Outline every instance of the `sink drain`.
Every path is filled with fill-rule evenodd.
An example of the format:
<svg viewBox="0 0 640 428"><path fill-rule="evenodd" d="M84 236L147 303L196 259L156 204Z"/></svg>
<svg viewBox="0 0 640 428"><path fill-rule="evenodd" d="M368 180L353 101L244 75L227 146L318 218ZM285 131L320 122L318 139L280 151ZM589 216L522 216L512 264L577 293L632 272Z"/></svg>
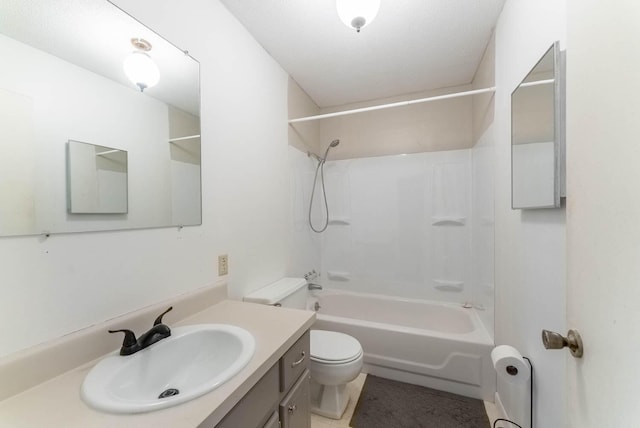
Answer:
<svg viewBox="0 0 640 428"><path fill-rule="evenodd" d="M158 399L161 399L177 395L179 394L179 390L174 388L169 388L162 392L158 397Z"/></svg>

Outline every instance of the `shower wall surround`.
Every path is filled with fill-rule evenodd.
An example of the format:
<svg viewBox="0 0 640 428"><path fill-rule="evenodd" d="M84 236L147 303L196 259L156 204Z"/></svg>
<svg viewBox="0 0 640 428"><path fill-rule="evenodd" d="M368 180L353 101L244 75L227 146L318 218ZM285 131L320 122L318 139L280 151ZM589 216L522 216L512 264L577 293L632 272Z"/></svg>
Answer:
<svg viewBox="0 0 640 428"><path fill-rule="evenodd" d="M495 229L494 189L495 145L494 130L491 126L479 139L472 150L472 214L471 218L472 262L473 302L479 310L477 312L481 320L491 337L494 337L495 291L495 284L494 265L495 239L494 235Z"/></svg>
<svg viewBox="0 0 640 428"><path fill-rule="evenodd" d="M471 220L471 149L461 150L329 161L325 165L326 188L330 214L329 229L317 237L324 285L333 288L403 297L455 302L473 301L474 297L472 273ZM294 197L296 207L305 207L305 213L294 212L294 218L306 216L312 181L313 165L306 166L292 156L295 178L301 185ZM319 221L324 212L318 209L312 213L312 219Z"/></svg>

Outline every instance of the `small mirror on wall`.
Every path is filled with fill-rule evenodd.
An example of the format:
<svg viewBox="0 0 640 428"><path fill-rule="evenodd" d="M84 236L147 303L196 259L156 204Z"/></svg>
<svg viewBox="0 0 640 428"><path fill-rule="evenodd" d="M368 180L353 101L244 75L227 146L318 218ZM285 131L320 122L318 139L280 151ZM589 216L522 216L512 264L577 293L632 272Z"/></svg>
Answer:
<svg viewBox="0 0 640 428"><path fill-rule="evenodd" d="M126 214L128 210L128 165L127 152L123 150L70 140L67 144L67 183L68 213L73 214Z"/></svg>
<svg viewBox="0 0 640 428"><path fill-rule="evenodd" d="M563 53L559 48L559 43L555 42L547 51L513 92L511 96L512 120L512 209L523 209L554 208L561 206L561 197L565 196L564 126L564 78Z"/></svg>

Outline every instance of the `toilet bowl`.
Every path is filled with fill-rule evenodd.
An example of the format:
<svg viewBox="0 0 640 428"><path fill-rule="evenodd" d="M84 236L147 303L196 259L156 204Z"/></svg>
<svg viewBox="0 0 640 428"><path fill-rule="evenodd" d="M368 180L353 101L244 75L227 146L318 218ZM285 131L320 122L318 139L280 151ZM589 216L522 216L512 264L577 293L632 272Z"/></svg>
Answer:
<svg viewBox="0 0 640 428"><path fill-rule="evenodd" d="M322 330L311 330L311 350L310 361L311 383L311 412L330 418L337 419L341 418L349 402L349 396L345 385L356 378L361 371L363 364L363 352L360 343L353 337L342 333Z"/></svg>
<svg viewBox="0 0 640 428"><path fill-rule="evenodd" d="M356 378L361 371L363 364L363 351L360 343L354 337L339 332L311 329L310 334L310 361L309 368L311 375L311 412L333 419L341 419L349 401L349 396L346 390L346 384ZM244 297L243 301L301 309L306 309L306 304L308 291L306 280L299 278L283 278Z"/></svg>

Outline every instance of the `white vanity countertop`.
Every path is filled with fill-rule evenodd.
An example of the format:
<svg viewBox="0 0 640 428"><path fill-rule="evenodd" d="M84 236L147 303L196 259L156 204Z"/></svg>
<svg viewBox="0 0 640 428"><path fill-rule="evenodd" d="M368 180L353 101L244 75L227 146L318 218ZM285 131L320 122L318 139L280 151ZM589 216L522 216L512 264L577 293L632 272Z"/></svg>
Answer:
<svg viewBox="0 0 640 428"><path fill-rule="evenodd" d="M306 330L310 328L316 318L314 312L225 300L174 324L178 326L203 323L224 323L236 325L250 331L256 340L255 354L247 366L234 377L213 391L186 403L154 412L129 415L106 414L89 408L80 398L80 387L86 375L99 359L83 365L0 402L0 426L4 428L63 427L89 427L93 428L108 427L126 428L165 427L198 427L206 418L208 427L214 427Z"/></svg>

